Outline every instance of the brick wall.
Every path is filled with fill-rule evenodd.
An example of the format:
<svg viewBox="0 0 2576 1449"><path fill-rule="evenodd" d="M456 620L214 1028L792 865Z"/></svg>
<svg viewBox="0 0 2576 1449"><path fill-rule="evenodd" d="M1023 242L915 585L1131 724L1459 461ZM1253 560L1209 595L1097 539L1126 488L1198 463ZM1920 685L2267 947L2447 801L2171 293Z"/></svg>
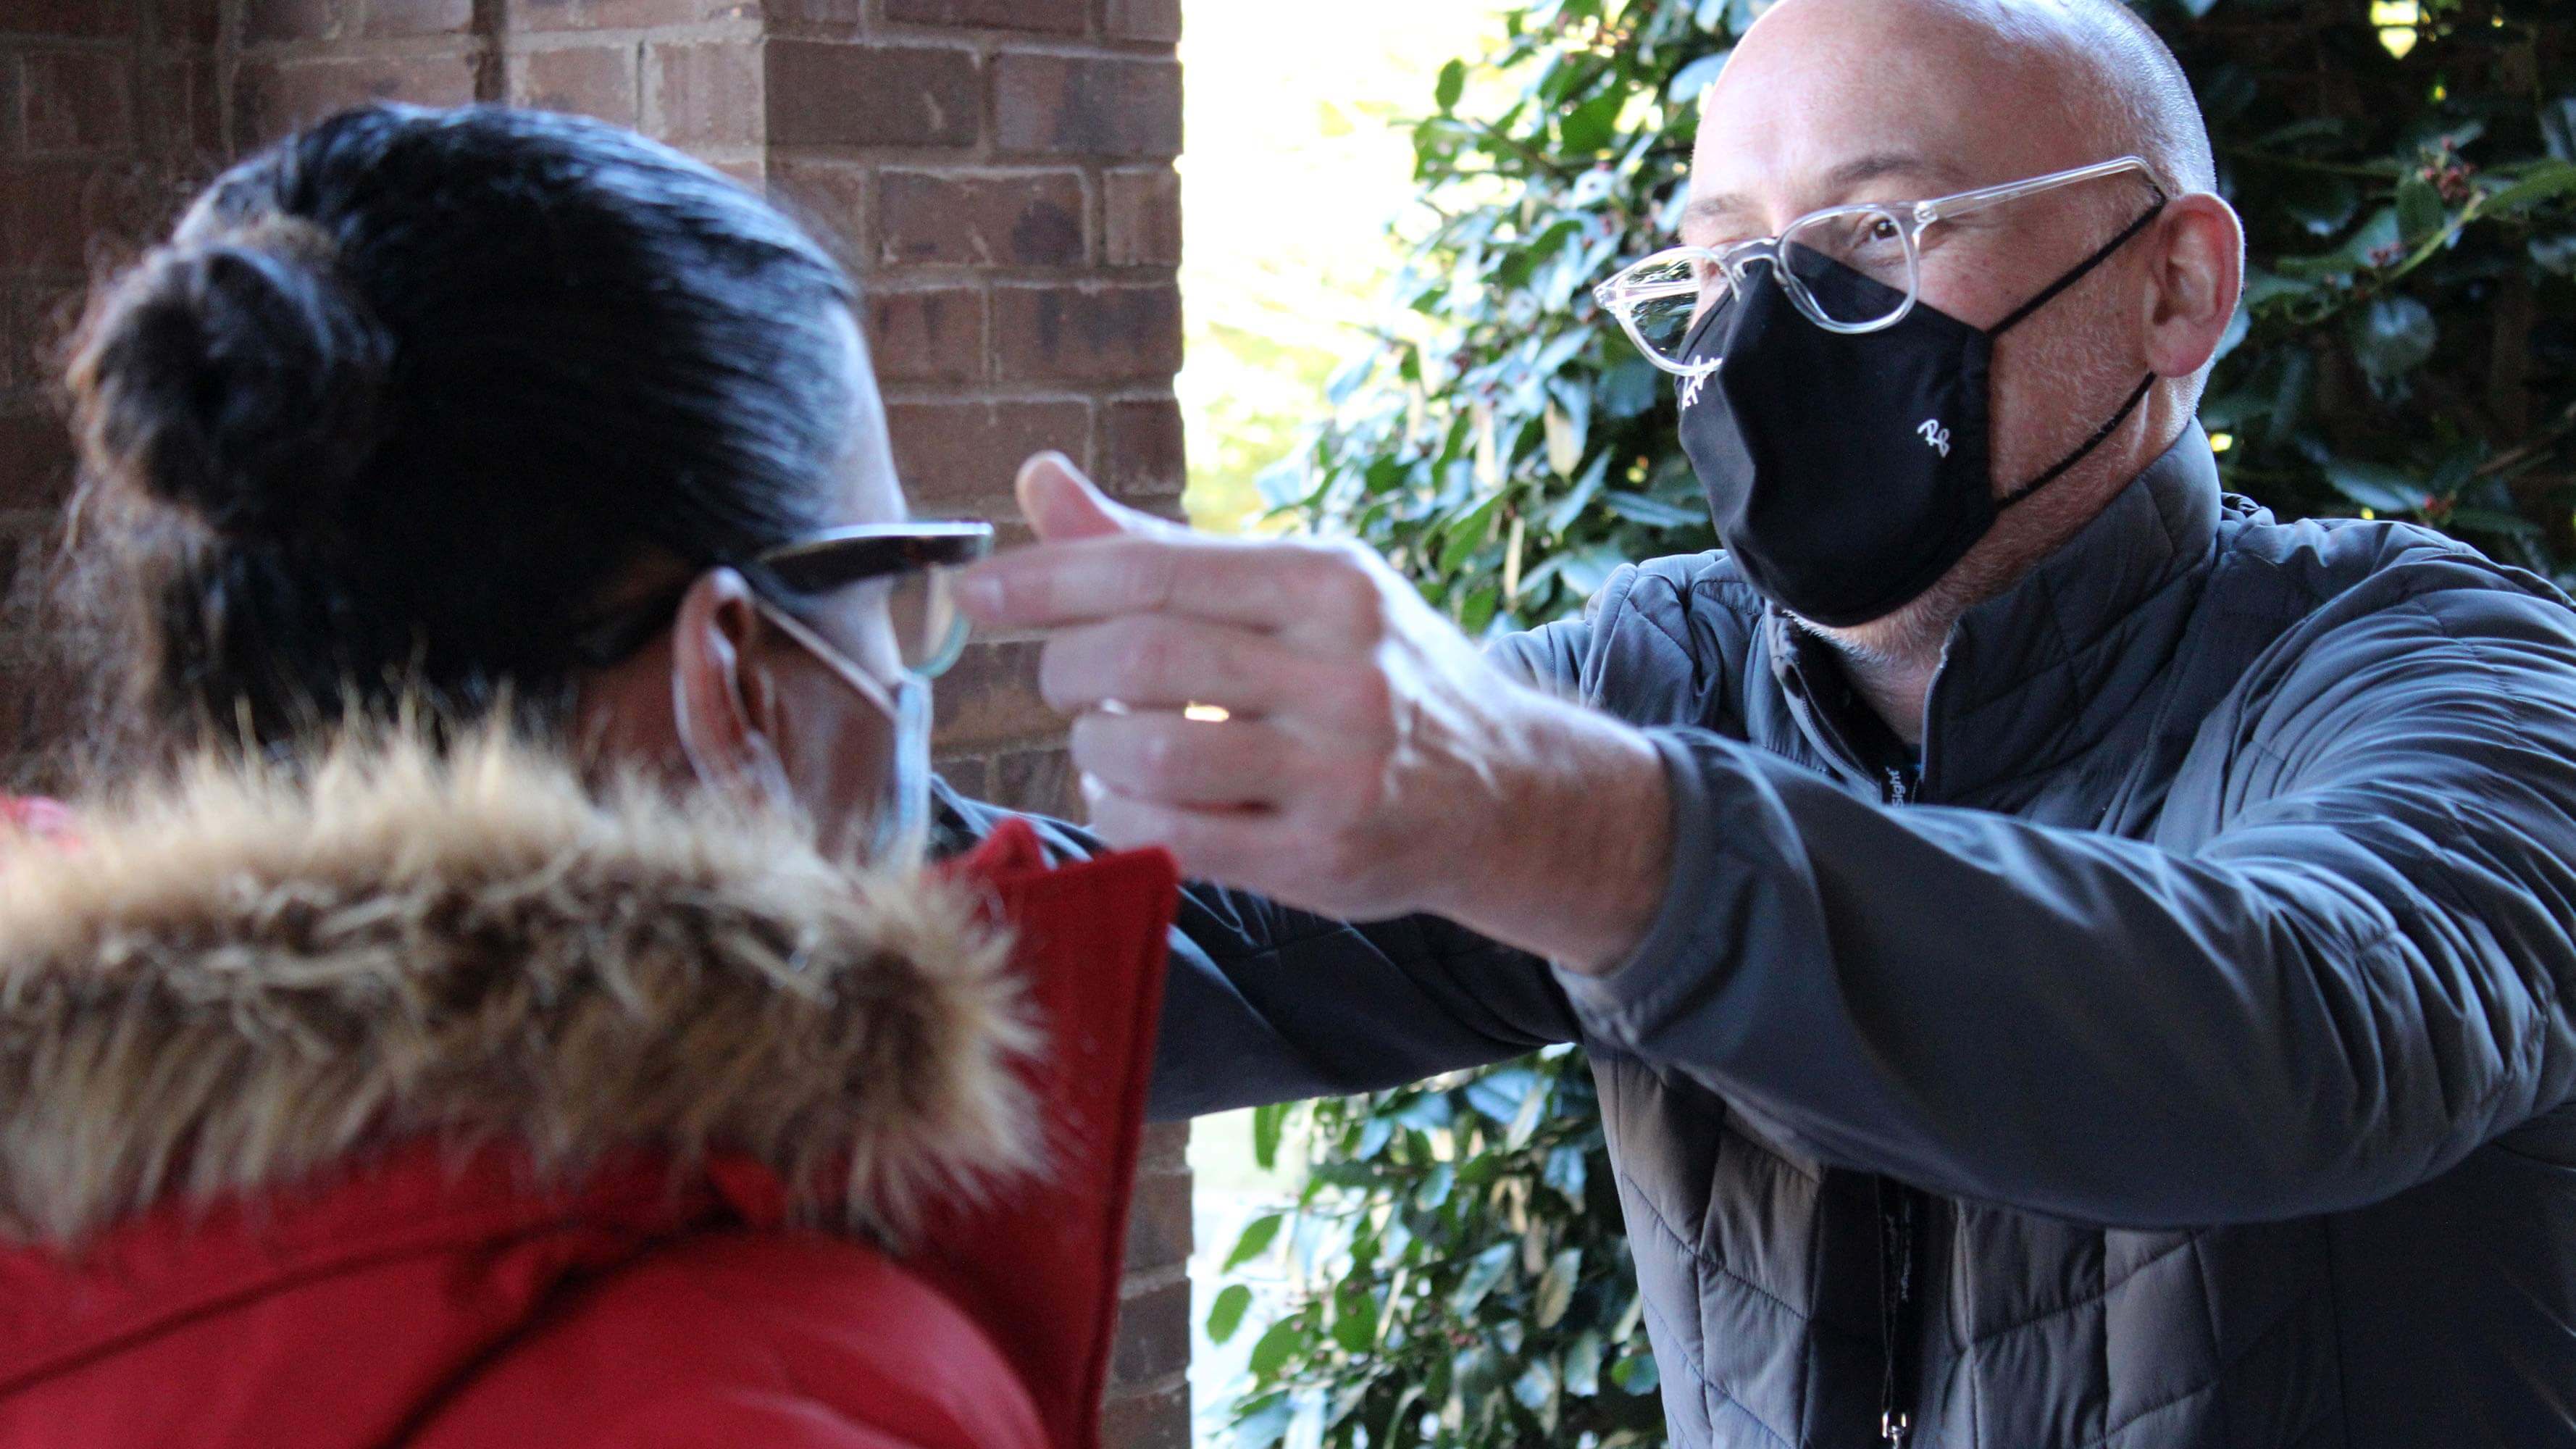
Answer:
<svg viewBox="0 0 2576 1449"><path fill-rule="evenodd" d="M69 484L69 445L53 403L54 345L75 319L94 258L136 237L166 214L177 194L174 178L203 171L223 145L217 82L218 0L0 0L0 544L0 559L15 557L17 544L41 530ZM0 641L0 666L23 653L14 641Z"/></svg>
<svg viewBox="0 0 2576 1449"><path fill-rule="evenodd" d="M1041 446L1063 450L1125 500L1177 517L1185 467L1172 377L1180 362L1177 0L0 0L0 500L0 528L26 538L61 498L69 456L48 391L48 345L59 336L92 269L161 225L179 199L226 159L328 110L376 96L442 105L481 99L588 112L669 140L788 201L843 245L867 292L867 329L916 511L1016 523L1009 487L1018 461ZM1175 1449L1187 1442L1189 1187L1182 1127L1153 1132L1130 1238L1131 1273L1107 1419L1113 1447ZM1032 639L979 640L939 689L942 768L969 793L1034 808L1078 814L1058 721L1038 700Z"/></svg>

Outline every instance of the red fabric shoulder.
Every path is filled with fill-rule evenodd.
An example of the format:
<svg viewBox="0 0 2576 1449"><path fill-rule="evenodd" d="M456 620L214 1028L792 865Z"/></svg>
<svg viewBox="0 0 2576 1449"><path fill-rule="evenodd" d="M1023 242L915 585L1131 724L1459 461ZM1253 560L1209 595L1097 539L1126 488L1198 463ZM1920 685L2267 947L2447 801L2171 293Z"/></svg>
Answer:
<svg viewBox="0 0 2576 1449"><path fill-rule="evenodd" d="M473 1379L411 1442L408 1449L509 1449L540 1444L563 1449L625 1449L742 1444L807 1449L1050 1449L1030 1398L984 1332L920 1278L868 1246L811 1231L741 1230L696 1235L664 1247L590 1287L557 1297L544 1322Z"/></svg>
<svg viewBox="0 0 2576 1449"><path fill-rule="evenodd" d="M905 1260L979 1322L1011 1361L1034 1399L1051 1442L1063 1449L1098 1449L1100 1408L1117 1314L1127 1227L1167 960L1168 933L1178 902L1178 872L1169 854L1158 850L1122 853L1051 867L1030 824L1011 818L951 869L984 887L1017 935L1016 962L1027 973L1050 1043L1032 1086L1048 1113L1049 1177L982 1207L951 1207L936 1215L919 1248Z"/></svg>

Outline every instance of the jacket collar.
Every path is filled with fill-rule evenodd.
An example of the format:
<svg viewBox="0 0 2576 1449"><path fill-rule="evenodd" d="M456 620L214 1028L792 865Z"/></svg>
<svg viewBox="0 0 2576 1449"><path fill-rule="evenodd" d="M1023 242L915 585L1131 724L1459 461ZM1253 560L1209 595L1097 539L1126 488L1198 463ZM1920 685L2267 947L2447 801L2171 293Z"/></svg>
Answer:
<svg viewBox="0 0 2576 1449"><path fill-rule="evenodd" d="M646 1152L686 1170L717 1156L759 1164L784 1186L786 1203L868 1234L901 1233L925 1202L1031 1167L1041 1146L1021 1069L1037 1039L1006 942L959 889L827 861L793 822L628 783L592 788L561 762L494 736L436 751L408 738L350 744L288 768L204 762L75 817L69 846L21 832L0 842L0 1239L72 1245L155 1205L259 1195L404 1139L515 1143L543 1182L573 1183L602 1161Z"/></svg>
<svg viewBox="0 0 2576 1449"><path fill-rule="evenodd" d="M2063 766L2106 737L2150 692L2189 620L2188 600L2213 549L2221 510L2218 472L2206 435L2197 421L2069 540L2005 590L1970 609L1952 629L1928 700L1920 796L1927 801L1968 803L2019 778ZM1830 650L1773 608L1766 624L1797 714L1840 765L1869 764L1852 742L1854 723L1817 696L1848 692Z"/></svg>

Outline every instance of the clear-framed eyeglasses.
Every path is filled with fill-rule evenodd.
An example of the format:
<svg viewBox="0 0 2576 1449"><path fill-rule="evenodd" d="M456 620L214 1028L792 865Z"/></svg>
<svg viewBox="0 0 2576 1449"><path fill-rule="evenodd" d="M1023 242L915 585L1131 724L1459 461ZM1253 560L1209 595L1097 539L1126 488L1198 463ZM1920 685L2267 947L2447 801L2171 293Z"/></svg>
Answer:
<svg viewBox="0 0 2576 1449"><path fill-rule="evenodd" d="M1935 224L2018 199L2087 181L2136 172L2146 177L2161 203L2165 194L2144 158L2132 156L1922 201L1845 205L1800 216L1776 236L1746 239L1711 248L1686 246L1666 249L1629 265L1594 288L1594 297L1656 366L1685 378L1715 371L1717 359L1687 360L1685 347L1698 319L1723 302L1756 262L1767 263L1795 307L1815 325L1840 334L1868 333L1896 325L1915 307L1920 277L1921 237ZM1820 301L1816 287L1833 264L1875 280L1885 289L1863 300L1854 295L1871 289L1835 288L1832 308Z"/></svg>

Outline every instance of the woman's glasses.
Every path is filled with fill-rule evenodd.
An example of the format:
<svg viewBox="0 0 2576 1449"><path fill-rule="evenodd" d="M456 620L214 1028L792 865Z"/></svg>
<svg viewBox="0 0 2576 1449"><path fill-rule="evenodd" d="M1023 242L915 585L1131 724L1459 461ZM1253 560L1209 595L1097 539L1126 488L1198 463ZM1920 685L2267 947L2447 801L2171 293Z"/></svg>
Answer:
<svg viewBox="0 0 2576 1449"><path fill-rule="evenodd" d="M954 603L953 581L958 570L989 555L995 535L991 525L967 520L856 525L817 531L734 564L767 603L825 636L834 653L878 675L935 677L953 664L968 638L968 621ZM688 587L684 584L575 636L574 655L592 667L607 667L633 654L665 627Z"/></svg>
<svg viewBox="0 0 2576 1449"><path fill-rule="evenodd" d="M896 667L924 678L936 677L954 663L968 638L968 621L954 603L953 581L958 569L990 555L994 534L990 524L962 521L859 525L820 532L759 554L742 567L746 578L774 602L799 605L798 612L874 621L879 603L890 633Z"/></svg>

